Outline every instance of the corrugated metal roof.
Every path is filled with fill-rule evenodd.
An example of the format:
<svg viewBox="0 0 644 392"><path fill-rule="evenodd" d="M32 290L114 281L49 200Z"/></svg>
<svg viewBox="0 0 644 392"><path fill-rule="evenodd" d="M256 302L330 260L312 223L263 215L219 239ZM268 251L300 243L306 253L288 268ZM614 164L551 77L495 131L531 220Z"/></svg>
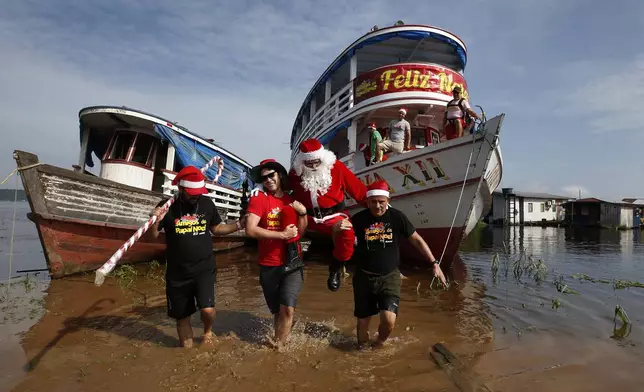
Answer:
<svg viewBox="0 0 644 392"><path fill-rule="evenodd" d="M604 200L596 198L586 198L582 199L571 200L570 202L575 203L600 203L613 204L628 207L644 207L644 202L634 202L616 201Z"/></svg>
<svg viewBox="0 0 644 392"><path fill-rule="evenodd" d="M519 197L539 199L546 199L567 200L574 199L574 197L564 196L551 194L547 193L531 192L513 191L513 194ZM503 195L502 191L496 189L493 193Z"/></svg>

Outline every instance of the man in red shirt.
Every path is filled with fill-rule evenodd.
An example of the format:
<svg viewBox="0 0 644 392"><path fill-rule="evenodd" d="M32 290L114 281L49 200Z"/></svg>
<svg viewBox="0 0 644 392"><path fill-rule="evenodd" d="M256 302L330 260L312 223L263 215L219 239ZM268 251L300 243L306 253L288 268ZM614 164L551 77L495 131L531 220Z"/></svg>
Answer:
<svg viewBox="0 0 644 392"><path fill-rule="evenodd" d="M306 208L286 193L287 187L287 170L275 160L267 159L251 170L251 176L254 182L263 185L264 192L260 192L251 196L247 210L245 228L248 235L258 240L260 273L260 281L266 302L274 318L275 340L278 347L284 344L290 334L296 305L303 283L303 266L299 240L307 225Z"/></svg>

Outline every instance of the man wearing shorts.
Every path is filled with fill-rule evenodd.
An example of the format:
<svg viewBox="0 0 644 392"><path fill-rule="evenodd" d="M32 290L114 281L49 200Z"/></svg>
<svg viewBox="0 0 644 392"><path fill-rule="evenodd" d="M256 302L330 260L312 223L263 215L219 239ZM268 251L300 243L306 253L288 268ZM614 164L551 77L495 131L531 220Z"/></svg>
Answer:
<svg viewBox="0 0 644 392"><path fill-rule="evenodd" d="M275 160L267 159L251 170L251 177L256 184L262 184L264 191L250 197L245 224L246 233L253 238L258 239L258 247L260 271L260 282L267 305L274 318L274 338L278 348L285 344L290 334L298 298L303 285L303 267L301 249L299 240L307 225L306 208L285 192L288 188L287 183L287 170Z"/></svg>
<svg viewBox="0 0 644 392"><path fill-rule="evenodd" d="M153 214L157 216L157 220L150 230L152 237L157 238L162 228L165 232L167 268L166 273L166 292L168 316L177 321L177 330L181 346L188 348L193 346L193 332L190 320L191 315L199 308L204 326L203 341L209 344L213 339L212 327L215 315L215 293L216 271L212 240L210 233L218 235L229 234L241 229L241 223L223 224L212 200L201 195L208 194L205 184L205 177L195 166L187 166L178 173L171 184L178 185L179 197L166 212L161 207L166 201L159 203Z"/></svg>
<svg viewBox="0 0 644 392"><path fill-rule="evenodd" d="M393 330L399 306L401 281L399 266L399 244L401 236L408 238L412 245L424 255L431 264L434 275L446 286L446 281L438 263L428 246L416 231L413 225L401 211L389 206L389 187L385 181L379 180L368 186L367 197L368 208L353 215L352 221L357 240L357 246L355 254L356 271L353 277L354 303L354 315L357 319L357 339L359 347L363 347L369 342L369 324L372 316L380 314L380 322L377 339L372 345L376 348L382 346Z"/></svg>
<svg viewBox="0 0 644 392"><path fill-rule="evenodd" d="M401 153L405 150L409 150L411 141L411 130L409 122L405 118L408 110L401 108L398 112L399 120L391 120L389 127L389 133L387 139L377 144L377 153L378 151L376 162L382 162L382 153L392 151L397 153Z"/></svg>
<svg viewBox="0 0 644 392"><path fill-rule="evenodd" d="M466 123L466 117L480 119L477 113L471 109L471 107L467 100L462 97L462 88L459 86L455 86L452 91L454 99L448 102L444 116L443 125L443 130L446 136L446 140L450 140L462 137L467 124Z"/></svg>

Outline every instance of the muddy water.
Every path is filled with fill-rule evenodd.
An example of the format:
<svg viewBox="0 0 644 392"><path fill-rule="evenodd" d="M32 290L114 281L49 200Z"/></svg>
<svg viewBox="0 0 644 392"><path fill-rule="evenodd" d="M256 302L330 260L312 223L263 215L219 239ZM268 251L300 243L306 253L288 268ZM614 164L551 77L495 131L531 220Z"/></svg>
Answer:
<svg viewBox="0 0 644 392"><path fill-rule="evenodd" d="M218 255L216 342L187 350L178 348L174 324L166 317L162 267L139 266L135 279L111 277L100 289L93 285L93 274L52 281L36 276L14 279L0 288L3 294L0 321L0 390L30 391L35 390L190 390L281 391L296 390L325 391L389 390L412 391L458 391L453 379L437 367L428 354L434 343L442 342L463 361L467 369L460 373L480 381L494 391L603 390L610 386L639 389L644 377L638 371L644 363L642 288L614 289L612 284L580 281L570 275L579 273L603 280L624 279L644 281L644 247L638 233L529 228L521 230L483 230L464 244L461 258L468 271L446 291L428 289L430 278L422 271L405 269L399 320L390 343L381 350L359 352L354 349L355 331L350 277L346 278L339 293L326 290L325 254L315 255L308 262L291 343L284 352L277 352L269 346L271 321L259 285L253 250L240 250ZM14 243L14 269L43 267L36 231L23 216L15 227L23 239ZM527 275L515 276L513 262L521 249L547 263L547 276L540 280ZM11 203L0 205L1 266L8 266L6 230L11 228ZM614 308L618 304L625 308L633 324L629 331L614 331ZM513 257L492 270L492 255L503 250L504 242ZM552 282L562 276L567 287L578 294L561 293ZM199 336L200 320L193 316L194 333Z"/></svg>

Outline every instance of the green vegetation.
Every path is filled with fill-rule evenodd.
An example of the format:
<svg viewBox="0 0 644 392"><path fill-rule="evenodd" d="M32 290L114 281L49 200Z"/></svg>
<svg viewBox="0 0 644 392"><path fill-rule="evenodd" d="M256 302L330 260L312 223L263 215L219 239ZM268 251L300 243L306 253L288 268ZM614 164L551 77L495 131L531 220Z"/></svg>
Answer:
<svg viewBox="0 0 644 392"><path fill-rule="evenodd" d="M522 251L518 256L510 254L504 242L502 254L497 253L492 256L491 266L493 286L497 285L500 270L507 279L510 270L517 283L526 283L521 280L530 277L537 285L546 280L548 273L548 269L544 261L540 259L535 260L532 256L526 256ZM594 278L585 274L575 273L569 277L581 282L587 282L605 284L612 284L614 291L632 288L644 288L644 283L635 281L615 279L611 280ZM614 326L612 338L622 340L630 334L632 323L624 308L618 303L615 308L614 315ZM579 291L574 290L565 280L564 275L560 274L551 281L558 293L569 295L581 295ZM558 310L562 305L560 299L555 297L551 301L552 310ZM518 329L518 337L525 329ZM521 304L522 308L527 308L526 304ZM539 305L545 305L542 301Z"/></svg>

